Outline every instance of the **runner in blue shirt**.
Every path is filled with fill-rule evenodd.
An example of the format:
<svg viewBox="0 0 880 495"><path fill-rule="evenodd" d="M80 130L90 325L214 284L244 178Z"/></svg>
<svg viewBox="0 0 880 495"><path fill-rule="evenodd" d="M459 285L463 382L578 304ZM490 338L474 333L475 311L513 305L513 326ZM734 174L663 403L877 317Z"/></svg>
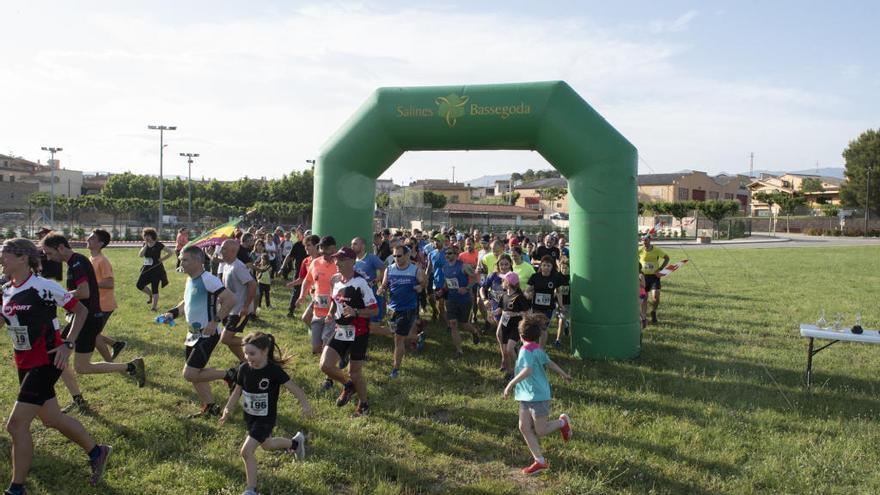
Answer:
<svg viewBox="0 0 880 495"><path fill-rule="evenodd" d="M447 321L451 334L453 343L459 356L463 355L461 344L461 338L458 330L459 326L471 333L474 345L479 344L479 336L477 331L469 322L471 303L471 287L476 283L477 277L473 267L464 263L458 259L459 249L453 244L445 250L445 263L440 270L444 284L446 299Z"/></svg>
<svg viewBox="0 0 880 495"><path fill-rule="evenodd" d="M393 312L389 323L395 334L394 339L394 347L393 364L390 377L397 378L404 353L408 344L415 336L418 317L418 295L424 288L427 282L425 275L416 264L411 263L409 250L406 246L398 245L393 250L394 264L385 271L383 281L378 290L379 295L389 291L389 307ZM424 335L419 335L420 349L424 344Z"/></svg>

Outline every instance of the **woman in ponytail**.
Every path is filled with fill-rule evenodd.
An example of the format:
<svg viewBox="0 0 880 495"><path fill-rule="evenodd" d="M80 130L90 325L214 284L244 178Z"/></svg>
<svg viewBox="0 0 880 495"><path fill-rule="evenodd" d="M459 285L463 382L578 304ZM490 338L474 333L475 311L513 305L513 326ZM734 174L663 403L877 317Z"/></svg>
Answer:
<svg viewBox="0 0 880 495"><path fill-rule="evenodd" d="M311 416L313 411L302 389L292 381L283 368L290 358L284 356L271 333L253 332L244 338L243 344L246 361L239 366L236 376L235 385L220 419L220 425L224 424L241 396L247 435L240 450L246 469L246 486L245 495L255 495L257 483L257 465L255 453L259 445L265 450L283 450L301 460L305 455L305 437L301 431L290 437L271 437L276 421L278 396L282 387L290 391L297 399L301 405L305 416Z"/></svg>

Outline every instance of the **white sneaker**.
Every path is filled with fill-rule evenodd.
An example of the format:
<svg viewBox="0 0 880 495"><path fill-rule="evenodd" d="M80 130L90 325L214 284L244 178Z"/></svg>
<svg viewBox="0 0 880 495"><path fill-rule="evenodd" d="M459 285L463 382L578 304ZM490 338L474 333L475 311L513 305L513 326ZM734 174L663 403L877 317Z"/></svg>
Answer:
<svg viewBox="0 0 880 495"><path fill-rule="evenodd" d="M306 440L304 434L300 431L291 439L297 441L298 445L294 452L295 455L298 460L303 460L306 454L305 447Z"/></svg>
<svg viewBox="0 0 880 495"><path fill-rule="evenodd" d="M242 495L260 495L255 490L251 489L246 489L243 493Z"/></svg>

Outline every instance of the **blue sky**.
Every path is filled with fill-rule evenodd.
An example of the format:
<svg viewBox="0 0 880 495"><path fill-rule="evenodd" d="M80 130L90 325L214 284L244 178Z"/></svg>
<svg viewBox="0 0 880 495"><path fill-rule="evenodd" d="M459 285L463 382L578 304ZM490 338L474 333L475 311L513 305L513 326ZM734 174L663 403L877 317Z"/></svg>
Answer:
<svg viewBox="0 0 880 495"><path fill-rule="evenodd" d="M62 163L71 169L157 173L158 138L146 124L174 124L180 129L167 135L166 174L186 174L179 152L200 152L193 174L232 180L244 174L271 177L306 166L327 139L376 87L564 79L640 149L640 173L697 169L714 173L747 171L749 152L755 152L757 169L800 169L842 165L841 150L864 129L878 127L880 80L876 52L880 16L872 2L624 2L458 2L61 2L0 0L4 28L0 33L0 151L45 161L40 146L63 146ZM407 153L384 176L404 183L417 178L449 178L455 165L457 180L548 166L537 153L501 152Z"/></svg>

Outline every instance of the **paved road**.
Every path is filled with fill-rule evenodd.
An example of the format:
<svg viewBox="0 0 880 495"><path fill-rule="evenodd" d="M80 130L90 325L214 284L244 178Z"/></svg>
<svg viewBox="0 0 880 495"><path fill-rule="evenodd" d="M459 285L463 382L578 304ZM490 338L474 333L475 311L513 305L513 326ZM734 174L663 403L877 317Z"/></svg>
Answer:
<svg viewBox="0 0 880 495"><path fill-rule="evenodd" d="M869 238L808 236L800 234L791 234L777 233L776 238L754 233L750 238L727 241L714 241L709 244L698 244L691 241L682 243L686 249L708 249L724 247L731 248L787 248L810 247L853 246L880 246L880 238ZM675 241L661 241L657 240L655 245L673 247L681 244Z"/></svg>

